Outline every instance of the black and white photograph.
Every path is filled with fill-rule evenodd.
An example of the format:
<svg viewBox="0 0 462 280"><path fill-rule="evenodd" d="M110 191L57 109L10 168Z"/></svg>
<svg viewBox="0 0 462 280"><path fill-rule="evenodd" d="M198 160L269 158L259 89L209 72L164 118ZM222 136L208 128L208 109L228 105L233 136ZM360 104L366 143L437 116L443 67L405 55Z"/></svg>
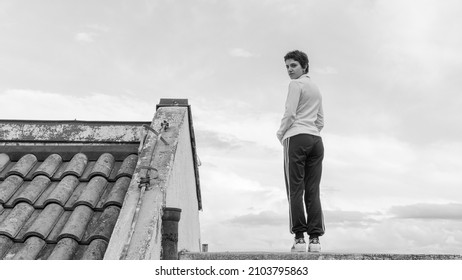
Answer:
<svg viewBox="0 0 462 280"><path fill-rule="evenodd" d="M462 80L457 76L462 73L462 1L332 0L126 0L68 1L0 0L0 266L20 260L138 260L217 261L244 260L293 261L297 268L305 260L462 260Z"/></svg>

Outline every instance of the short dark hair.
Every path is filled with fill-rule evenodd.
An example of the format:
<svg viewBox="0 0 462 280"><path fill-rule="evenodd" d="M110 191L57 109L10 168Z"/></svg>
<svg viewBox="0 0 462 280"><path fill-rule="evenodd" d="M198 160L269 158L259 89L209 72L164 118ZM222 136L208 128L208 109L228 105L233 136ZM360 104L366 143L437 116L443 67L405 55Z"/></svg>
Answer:
<svg viewBox="0 0 462 280"><path fill-rule="evenodd" d="M294 50L287 53L284 57L284 61L289 60L287 59L292 59L300 63L301 66L304 70L306 67L306 73L308 73L309 69L309 63L308 56L303 52L298 50Z"/></svg>

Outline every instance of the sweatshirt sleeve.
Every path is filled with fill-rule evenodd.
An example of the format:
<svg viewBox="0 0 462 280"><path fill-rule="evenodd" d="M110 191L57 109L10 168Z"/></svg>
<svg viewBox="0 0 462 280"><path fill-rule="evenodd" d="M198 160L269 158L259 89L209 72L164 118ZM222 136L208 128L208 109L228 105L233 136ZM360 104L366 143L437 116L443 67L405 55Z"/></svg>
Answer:
<svg viewBox="0 0 462 280"><path fill-rule="evenodd" d="M324 115L323 111L322 102L321 104L318 111L317 116L317 120L316 118L315 124L319 132L321 131L324 126Z"/></svg>
<svg viewBox="0 0 462 280"><path fill-rule="evenodd" d="M281 143L287 130L291 127L295 120L297 108L299 103L300 93L301 95L301 89L299 85L296 81L291 81L289 85L289 89L288 94L285 105L285 112L282 118L280 127L277 133L277 137Z"/></svg>

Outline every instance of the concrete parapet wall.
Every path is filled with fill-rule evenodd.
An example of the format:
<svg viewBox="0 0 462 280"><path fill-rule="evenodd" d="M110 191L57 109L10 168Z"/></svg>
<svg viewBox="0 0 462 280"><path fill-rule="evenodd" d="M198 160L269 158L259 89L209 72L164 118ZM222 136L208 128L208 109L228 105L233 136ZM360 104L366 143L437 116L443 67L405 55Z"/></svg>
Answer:
<svg viewBox="0 0 462 280"><path fill-rule="evenodd" d="M436 254L362 254L358 253L352 254L345 253L341 254L333 253L302 253L268 252L220 252L198 253L185 252L180 255L180 260L462 260L462 255Z"/></svg>
<svg viewBox="0 0 462 280"><path fill-rule="evenodd" d="M181 217L179 222L178 235L178 251L185 250L195 252L200 252L200 233L198 205L196 184L193 160L193 155L191 147L190 133L188 123L188 114L185 114L180 130L178 138L178 142L172 169L166 188L166 207L182 208Z"/></svg>
<svg viewBox="0 0 462 280"><path fill-rule="evenodd" d="M109 122L69 121L33 121L11 120L0 120L0 141L36 142L40 141L45 142L61 142L65 143L80 142L91 142L92 144L101 143L139 143L139 133L140 129L143 124L150 124L147 122Z"/></svg>
<svg viewBox="0 0 462 280"><path fill-rule="evenodd" d="M140 146L138 161L117 222L110 240L104 259L129 259L133 260L161 258L162 216L163 207L173 207L182 209L181 218L179 223L178 244L178 250L200 251L199 234L198 202L195 173L189 130L188 111L186 107L174 107L163 107L158 109L150 126L156 133L150 130L146 130L146 137L143 136ZM149 184L143 188L140 188L140 182L148 173L150 177ZM162 125L165 120L169 125L168 129L164 131ZM161 131L162 139L155 135Z"/></svg>

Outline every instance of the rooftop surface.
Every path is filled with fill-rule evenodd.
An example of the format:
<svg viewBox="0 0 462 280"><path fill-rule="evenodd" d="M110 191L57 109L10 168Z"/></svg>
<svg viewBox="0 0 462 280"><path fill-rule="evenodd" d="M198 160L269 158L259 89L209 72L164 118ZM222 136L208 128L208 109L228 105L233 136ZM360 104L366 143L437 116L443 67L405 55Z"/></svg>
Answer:
<svg viewBox="0 0 462 280"><path fill-rule="evenodd" d="M139 145L137 132L143 123L80 122L76 121L0 121L0 246L0 259L10 260L19 259L102 259L115 225L138 160L137 150Z"/></svg>
<svg viewBox="0 0 462 280"><path fill-rule="evenodd" d="M97 160L89 160L85 154L78 153L69 161L65 161L57 154L51 154L44 161L40 161L32 154L26 154L16 162L10 161L8 155L0 152L0 223L0 259L68 259L72 258L97 259L102 259L121 207L137 161L137 154L132 154L121 160L116 160L112 154L103 152Z"/></svg>
<svg viewBox="0 0 462 280"><path fill-rule="evenodd" d="M356 254L326 252L318 253L301 253L279 252L209 252L205 253L183 252L180 255L180 260L462 260L462 255L436 254L370 254L354 253Z"/></svg>

